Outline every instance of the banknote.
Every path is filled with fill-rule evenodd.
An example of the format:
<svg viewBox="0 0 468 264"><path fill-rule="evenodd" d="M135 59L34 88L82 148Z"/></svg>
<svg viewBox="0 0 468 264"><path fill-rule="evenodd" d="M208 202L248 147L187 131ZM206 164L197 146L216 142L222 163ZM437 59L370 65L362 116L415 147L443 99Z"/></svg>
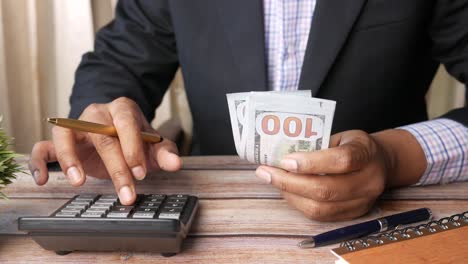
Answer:
<svg viewBox="0 0 468 264"><path fill-rule="evenodd" d="M265 92L253 92L237 93L227 94L228 104L234 140L237 153L240 157L245 159L245 145L247 140L245 130L244 128L246 124L246 110L248 102L250 97L257 94L262 95L269 95L273 94L294 96L309 97L311 96L311 91L309 90L292 91L279 92L275 91Z"/></svg>
<svg viewBox="0 0 468 264"><path fill-rule="evenodd" d="M245 112L248 99L250 93L236 93L232 94L227 94L229 113L230 111L230 117L233 134L236 150L238 154L241 158L245 158L245 143L243 135L245 123Z"/></svg>
<svg viewBox="0 0 468 264"><path fill-rule="evenodd" d="M228 94L227 97L234 140L237 152L240 157L254 163L278 166L281 158L290 153L301 151L313 151L328 148L331 130L336 103L330 100L312 98L310 91L298 91L296 92L256 92Z"/></svg>

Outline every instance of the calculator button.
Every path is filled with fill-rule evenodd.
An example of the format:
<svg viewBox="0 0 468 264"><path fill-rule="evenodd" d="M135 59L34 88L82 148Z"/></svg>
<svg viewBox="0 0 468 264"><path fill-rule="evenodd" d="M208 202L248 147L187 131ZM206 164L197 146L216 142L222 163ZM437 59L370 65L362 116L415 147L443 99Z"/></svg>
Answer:
<svg viewBox="0 0 468 264"><path fill-rule="evenodd" d="M161 203L144 203L139 206L141 208L156 208L156 209L160 207Z"/></svg>
<svg viewBox="0 0 468 264"><path fill-rule="evenodd" d="M89 208L105 208L109 209L114 205L110 204L94 204Z"/></svg>
<svg viewBox="0 0 468 264"><path fill-rule="evenodd" d="M87 206L85 205L76 205L71 204L67 205L64 209L72 209L79 210L83 210L87 209Z"/></svg>
<svg viewBox="0 0 468 264"><path fill-rule="evenodd" d="M111 203L116 204L118 202L118 198L100 198L95 202L107 203Z"/></svg>
<svg viewBox="0 0 468 264"><path fill-rule="evenodd" d="M107 217L112 218L125 218L129 215L133 208L133 206L114 206L108 214Z"/></svg>
<svg viewBox="0 0 468 264"><path fill-rule="evenodd" d="M129 212L124 212L112 211L107 214L108 219L109 218L127 218L129 214Z"/></svg>
<svg viewBox="0 0 468 264"><path fill-rule="evenodd" d="M141 203L141 206L157 206L161 205L161 202L145 202Z"/></svg>
<svg viewBox="0 0 468 264"><path fill-rule="evenodd" d="M102 196L98 199L105 199L109 200L113 199L117 200L118 198L118 196L114 194L103 194L105 195L100 195Z"/></svg>
<svg viewBox="0 0 468 264"><path fill-rule="evenodd" d="M101 212L91 212L87 211L81 215L81 217L86 218L99 218L104 217L105 213Z"/></svg>
<svg viewBox="0 0 468 264"><path fill-rule="evenodd" d="M129 205L125 205L123 204L119 201L117 201L114 205L114 206L118 207L116 206L121 207L132 207L136 204Z"/></svg>
<svg viewBox="0 0 468 264"><path fill-rule="evenodd" d="M154 218L154 217L156 213L154 212L142 212L138 211L133 214L132 218Z"/></svg>
<svg viewBox="0 0 468 264"><path fill-rule="evenodd" d="M180 213L160 213L159 216L160 219L174 219L178 220L180 216Z"/></svg>
<svg viewBox="0 0 468 264"><path fill-rule="evenodd" d="M74 200L73 203L87 203L88 205L92 203L93 202L95 201L91 199L81 199L79 200Z"/></svg>
<svg viewBox="0 0 468 264"><path fill-rule="evenodd" d="M150 194L152 195L147 195L146 197L151 199L155 198L159 198L163 199L167 196L166 195L160 194Z"/></svg>
<svg viewBox="0 0 468 264"><path fill-rule="evenodd" d="M66 208L68 207L64 208L60 211L63 212L76 213L80 214L85 210L82 208Z"/></svg>
<svg viewBox="0 0 468 264"><path fill-rule="evenodd" d="M79 213L67 212L61 212L63 211L59 212L54 216L59 217L78 217L79 215Z"/></svg>
<svg viewBox="0 0 468 264"><path fill-rule="evenodd" d="M118 212L122 213L126 212L129 213L133 208L133 206L114 206L111 211L114 212Z"/></svg>
<svg viewBox="0 0 468 264"><path fill-rule="evenodd" d="M160 198L148 198L146 199L142 202L149 203L162 203L164 199Z"/></svg>
<svg viewBox="0 0 468 264"><path fill-rule="evenodd" d="M160 207L161 206L141 206L137 208L142 209L149 209L157 211Z"/></svg>
<svg viewBox="0 0 468 264"><path fill-rule="evenodd" d="M138 207L137 211L147 210L148 212L148 210L151 211L157 211L159 208L159 206L141 206L143 207Z"/></svg>
<svg viewBox="0 0 468 264"><path fill-rule="evenodd" d="M166 201L169 203L185 203L187 200L187 198L170 198Z"/></svg>
<svg viewBox="0 0 468 264"><path fill-rule="evenodd" d="M107 203L111 203L115 204L118 203L118 199L99 199L95 202Z"/></svg>
<svg viewBox="0 0 468 264"><path fill-rule="evenodd" d="M180 213L182 212L182 208L165 208L161 210L161 213Z"/></svg>
<svg viewBox="0 0 468 264"><path fill-rule="evenodd" d="M103 201L99 200L95 202L94 205L110 206L112 206L117 202L115 201Z"/></svg>
<svg viewBox="0 0 468 264"><path fill-rule="evenodd" d="M78 197L74 199L74 201L85 202L92 202L96 199L92 198L86 198Z"/></svg>
<svg viewBox="0 0 468 264"><path fill-rule="evenodd" d="M91 204L90 202L78 201L73 201L69 204L72 205L85 206L86 208L89 207L90 203Z"/></svg>
<svg viewBox="0 0 468 264"><path fill-rule="evenodd" d="M135 211L138 212L156 212L157 210L157 208L139 208Z"/></svg>
<svg viewBox="0 0 468 264"><path fill-rule="evenodd" d="M73 201L69 204L80 205L88 205L92 202L86 201Z"/></svg>
<svg viewBox="0 0 468 264"><path fill-rule="evenodd" d="M184 203L166 203L164 207L165 208L181 208L186 204Z"/></svg>
<svg viewBox="0 0 468 264"><path fill-rule="evenodd" d="M188 195L178 194L174 195L172 195L168 196L169 199L178 198L183 198L187 199L188 197Z"/></svg>
<svg viewBox="0 0 468 264"><path fill-rule="evenodd" d="M90 200L95 201L98 196L99 195L91 194L80 194L79 196L74 199L78 201L85 200Z"/></svg>
<svg viewBox="0 0 468 264"><path fill-rule="evenodd" d="M104 214L108 212L109 208L101 207L93 207L89 208L85 211L88 212L99 212L104 213Z"/></svg>

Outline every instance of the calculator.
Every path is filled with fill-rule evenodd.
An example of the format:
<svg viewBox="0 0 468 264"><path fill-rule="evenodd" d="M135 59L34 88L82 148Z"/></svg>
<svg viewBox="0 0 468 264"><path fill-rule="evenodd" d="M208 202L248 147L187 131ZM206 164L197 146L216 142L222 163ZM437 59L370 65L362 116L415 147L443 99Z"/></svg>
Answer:
<svg viewBox="0 0 468 264"><path fill-rule="evenodd" d="M116 195L82 194L72 198L49 216L22 217L18 219L18 229L25 231L44 249L55 251L59 255L67 254L73 251L119 251L152 252L160 253L164 256L172 256L181 251L181 246L188 233L198 208L198 197L182 194L167 195L163 194L157 194L137 195L137 199L134 205L128 206L122 205Z"/></svg>

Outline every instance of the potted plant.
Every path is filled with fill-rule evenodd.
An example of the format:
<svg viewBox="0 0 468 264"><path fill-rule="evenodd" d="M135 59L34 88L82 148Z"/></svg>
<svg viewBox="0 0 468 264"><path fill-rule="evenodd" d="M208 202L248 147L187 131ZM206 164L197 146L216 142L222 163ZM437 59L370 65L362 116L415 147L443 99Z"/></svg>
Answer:
<svg viewBox="0 0 468 264"><path fill-rule="evenodd" d="M9 137L3 129L1 125L2 121L2 116L0 116L0 199L7 199L6 195L2 193L2 189L12 182L13 179L15 179L15 174L22 172L24 172L22 167L16 163L15 158L20 156L13 151L8 148L13 142L13 138Z"/></svg>

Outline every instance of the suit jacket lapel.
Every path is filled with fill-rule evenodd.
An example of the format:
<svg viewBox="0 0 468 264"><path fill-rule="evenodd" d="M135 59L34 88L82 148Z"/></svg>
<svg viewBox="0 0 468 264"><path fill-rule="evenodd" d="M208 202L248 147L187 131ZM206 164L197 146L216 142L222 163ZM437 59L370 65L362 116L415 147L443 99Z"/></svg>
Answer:
<svg viewBox="0 0 468 264"><path fill-rule="evenodd" d="M218 0L212 2L218 5L219 16L230 46L232 58L237 66L243 83L242 87L238 87L236 92L249 91L260 91L268 89L267 84L266 69L263 14L262 0Z"/></svg>
<svg viewBox="0 0 468 264"><path fill-rule="evenodd" d="M341 48L345 43L346 39L366 0L350 0L346 1L338 0L317 0L311 27L299 84L299 89L304 90L312 90L312 94L316 95L325 78L337 56Z"/></svg>

